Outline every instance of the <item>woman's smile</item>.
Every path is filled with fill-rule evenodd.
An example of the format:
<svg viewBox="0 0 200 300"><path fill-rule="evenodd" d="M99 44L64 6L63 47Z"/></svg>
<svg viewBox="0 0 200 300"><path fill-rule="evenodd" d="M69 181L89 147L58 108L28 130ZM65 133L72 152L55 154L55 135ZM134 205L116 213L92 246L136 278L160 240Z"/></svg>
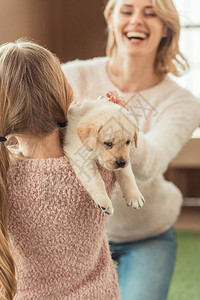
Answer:
<svg viewBox="0 0 200 300"><path fill-rule="evenodd" d="M136 45L143 44L141 43L148 39L149 35L147 33L140 31L135 30L135 31L133 30L131 31L125 32L124 35L127 40L132 44Z"/></svg>

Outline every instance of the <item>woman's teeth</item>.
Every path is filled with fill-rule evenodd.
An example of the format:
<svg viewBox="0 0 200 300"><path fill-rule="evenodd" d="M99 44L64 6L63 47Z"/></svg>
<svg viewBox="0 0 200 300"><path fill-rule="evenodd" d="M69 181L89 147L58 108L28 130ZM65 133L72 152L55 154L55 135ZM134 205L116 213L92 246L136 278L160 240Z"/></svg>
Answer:
<svg viewBox="0 0 200 300"><path fill-rule="evenodd" d="M127 38L128 38L132 40L136 39L136 40L140 39L138 40L143 40L148 37L147 36L147 35L143 33L139 32L129 32L126 34Z"/></svg>

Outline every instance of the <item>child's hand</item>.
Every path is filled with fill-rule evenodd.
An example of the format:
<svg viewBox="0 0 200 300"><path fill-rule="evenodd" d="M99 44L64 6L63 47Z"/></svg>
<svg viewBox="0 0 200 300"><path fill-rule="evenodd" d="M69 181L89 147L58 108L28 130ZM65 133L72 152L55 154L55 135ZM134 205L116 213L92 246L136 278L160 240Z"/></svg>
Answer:
<svg viewBox="0 0 200 300"><path fill-rule="evenodd" d="M81 104L81 102L74 102L74 101L69 105L72 107L76 106L80 106Z"/></svg>
<svg viewBox="0 0 200 300"><path fill-rule="evenodd" d="M121 105L123 107L127 110L129 110L128 106L125 101L123 97L120 97L116 91L110 91L106 93L106 98L107 96L108 100L114 103Z"/></svg>
<svg viewBox="0 0 200 300"><path fill-rule="evenodd" d="M80 107L81 103L79 102L75 102L73 101L70 105L68 109L68 113L70 113L71 109L73 109L75 107Z"/></svg>

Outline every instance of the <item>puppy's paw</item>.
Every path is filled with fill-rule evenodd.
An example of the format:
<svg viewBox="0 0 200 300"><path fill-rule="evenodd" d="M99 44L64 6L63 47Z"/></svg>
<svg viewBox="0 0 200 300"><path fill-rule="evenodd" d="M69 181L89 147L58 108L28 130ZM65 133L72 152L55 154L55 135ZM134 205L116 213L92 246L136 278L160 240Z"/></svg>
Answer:
<svg viewBox="0 0 200 300"><path fill-rule="evenodd" d="M128 207L132 207L136 209L138 209L142 208L145 202L145 200L143 196L139 191L138 193L134 193L131 198L130 196L129 199L125 199L126 203Z"/></svg>
<svg viewBox="0 0 200 300"><path fill-rule="evenodd" d="M112 204L109 205L108 203L104 203L104 205L102 205L98 204L98 207L105 213L109 215L113 215L114 211Z"/></svg>

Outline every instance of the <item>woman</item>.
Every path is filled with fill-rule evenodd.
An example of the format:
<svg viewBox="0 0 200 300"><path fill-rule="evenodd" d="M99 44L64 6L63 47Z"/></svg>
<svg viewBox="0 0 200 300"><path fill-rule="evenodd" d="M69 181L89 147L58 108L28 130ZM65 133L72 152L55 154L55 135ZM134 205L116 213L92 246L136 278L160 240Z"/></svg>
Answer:
<svg viewBox="0 0 200 300"><path fill-rule="evenodd" d="M69 79L75 94L75 101L79 101L85 97L96 98L110 90L116 91L119 95L112 93L117 99L123 97L129 107L130 113L134 114L138 121L139 130L138 147L136 151L132 151L131 156L132 169L138 181L139 188L146 200L144 207L138 211L133 210L125 206L119 189L114 192L113 203L115 212L113 216L109 218L107 228L112 256L118 263L118 275L123 300L163 300L167 298L168 291L175 264L176 250L176 243L173 226L179 214L182 201L181 192L171 183L166 181L163 176L169 164L189 139L192 133L200 122L200 106L198 101L186 90L180 87L168 77L169 73L179 77L187 67L187 63L180 51L178 45L180 29L179 18L172 0L109 0L104 12L108 27L107 57L95 58L91 60L70 62L63 65L63 71Z"/></svg>
<svg viewBox="0 0 200 300"><path fill-rule="evenodd" d="M76 176L68 159L64 154L62 148L63 136L65 129L68 108L73 98L73 93L61 69L59 60L48 50L34 43L18 41L14 43L8 43L0 47L0 193L0 299L30 300L99 299L120 299L120 295L114 266L110 255L108 243L104 229L106 219L105 215L95 204L84 189ZM114 181L112 174L102 172L110 195Z"/></svg>

